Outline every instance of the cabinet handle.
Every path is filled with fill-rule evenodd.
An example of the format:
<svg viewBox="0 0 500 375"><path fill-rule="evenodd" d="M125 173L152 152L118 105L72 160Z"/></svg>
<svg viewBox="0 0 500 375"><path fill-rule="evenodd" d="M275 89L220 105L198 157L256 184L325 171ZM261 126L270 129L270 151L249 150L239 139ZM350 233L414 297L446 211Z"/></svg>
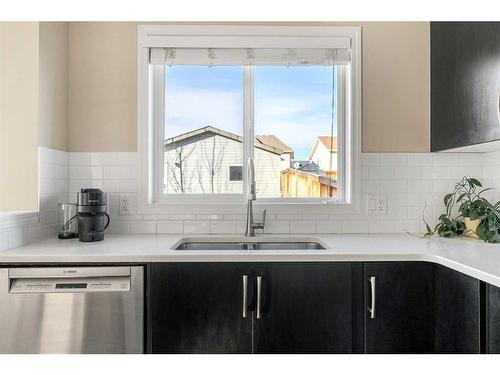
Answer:
<svg viewBox="0 0 500 375"><path fill-rule="evenodd" d="M242 317L245 318L247 317L247 305L248 285L248 275L243 275L242 279L243 291L243 300Z"/></svg>
<svg viewBox="0 0 500 375"><path fill-rule="evenodd" d="M376 313L376 277L372 275L369 279L370 284L371 288L371 307L367 309L370 313L370 319L375 319Z"/></svg>
<svg viewBox="0 0 500 375"><path fill-rule="evenodd" d="M261 319L261 292L262 282L262 278L261 276L257 276L257 293L256 312L256 319Z"/></svg>
<svg viewBox="0 0 500 375"><path fill-rule="evenodd" d="M497 94L497 119L499 123L500 126L500 89L499 87Z"/></svg>

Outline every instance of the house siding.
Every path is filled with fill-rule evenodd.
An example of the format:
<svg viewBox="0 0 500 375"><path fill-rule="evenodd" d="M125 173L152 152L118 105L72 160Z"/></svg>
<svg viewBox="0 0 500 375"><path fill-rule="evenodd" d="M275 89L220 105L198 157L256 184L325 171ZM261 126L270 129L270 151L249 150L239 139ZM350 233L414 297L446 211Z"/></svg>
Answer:
<svg viewBox="0 0 500 375"><path fill-rule="evenodd" d="M243 194L243 181L229 181L229 165L243 165L243 146L241 142L211 133L179 144L174 148L168 148L164 154L164 163L165 169L164 181L165 193L172 194ZM260 196L277 197L281 196L280 189L280 171L290 167L290 159L288 154L278 155L255 147L255 159L256 181L258 188L257 194ZM182 190L179 162L182 158L182 177ZM214 170L213 188L210 170Z"/></svg>

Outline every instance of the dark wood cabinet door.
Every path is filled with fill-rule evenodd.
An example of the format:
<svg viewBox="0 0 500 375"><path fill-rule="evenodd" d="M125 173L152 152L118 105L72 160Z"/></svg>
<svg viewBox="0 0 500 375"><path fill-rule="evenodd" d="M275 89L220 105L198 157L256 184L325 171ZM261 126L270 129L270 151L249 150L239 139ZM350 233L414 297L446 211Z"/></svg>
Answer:
<svg viewBox="0 0 500 375"><path fill-rule="evenodd" d="M500 76L500 22L431 22L431 151L436 151L486 142L500 139L500 129L498 116Z"/></svg>
<svg viewBox="0 0 500 375"><path fill-rule="evenodd" d="M251 265L247 263L185 263L156 263L151 265L150 284L150 332L152 353L252 353L252 314L243 319L243 275L251 276Z"/></svg>
<svg viewBox="0 0 500 375"><path fill-rule="evenodd" d="M476 279L443 266L435 265L435 353L480 353L480 282Z"/></svg>
<svg viewBox="0 0 500 375"><path fill-rule="evenodd" d="M433 353L433 265L429 263L417 262L371 262L365 264L366 300L366 353ZM370 277L374 277L374 295L369 281ZM373 317L368 309L375 308ZM371 305L374 297L375 303Z"/></svg>
<svg viewBox="0 0 500 375"><path fill-rule="evenodd" d="M486 290L486 311L487 349L487 353L500 354L500 288L496 287L492 285L487 285Z"/></svg>
<svg viewBox="0 0 500 375"><path fill-rule="evenodd" d="M351 263L297 263L254 263L254 282L261 276L261 316L258 320L254 311L254 353L349 353L353 351L352 296ZM253 295L258 296L257 290Z"/></svg>

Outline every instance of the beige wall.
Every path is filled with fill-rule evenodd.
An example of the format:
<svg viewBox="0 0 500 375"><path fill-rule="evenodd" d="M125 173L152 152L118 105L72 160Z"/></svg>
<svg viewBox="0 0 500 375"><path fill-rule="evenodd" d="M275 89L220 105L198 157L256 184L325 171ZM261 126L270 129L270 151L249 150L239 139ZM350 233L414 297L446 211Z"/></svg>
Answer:
<svg viewBox="0 0 500 375"><path fill-rule="evenodd" d="M36 211L38 207L38 170L37 166L38 122L38 52L39 31L37 22L0 22L0 211L9 210Z"/></svg>
<svg viewBox="0 0 500 375"><path fill-rule="evenodd" d="M41 22L39 29L39 145L50 148L61 150L68 150L67 133L67 113L68 39L68 25L64 22Z"/></svg>
<svg viewBox="0 0 500 375"><path fill-rule="evenodd" d="M362 26L363 34L363 152L425 152L430 150L430 38L429 22L399 23L376 22L372 23L355 23L341 23ZM69 23L69 150L74 151L135 151L137 147L136 141L137 113L137 23ZM328 25L342 25L339 23L328 23Z"/></svg>
<svg viewBox="0 0 500 375"><path fill-rule="evenodd" d="M362 23L363 51L363 152L430 152L430 26L428 22L400 23Z"/></svg>
<svg viewBox="0 0 500 375"><path fill-rule="evenodd" d="M69 123L68 132L69 150L74 151L135 151L137 147L136 135L137 119L137 23L84 22L82 23L69 23L69 76L68 97Z"/></svg>

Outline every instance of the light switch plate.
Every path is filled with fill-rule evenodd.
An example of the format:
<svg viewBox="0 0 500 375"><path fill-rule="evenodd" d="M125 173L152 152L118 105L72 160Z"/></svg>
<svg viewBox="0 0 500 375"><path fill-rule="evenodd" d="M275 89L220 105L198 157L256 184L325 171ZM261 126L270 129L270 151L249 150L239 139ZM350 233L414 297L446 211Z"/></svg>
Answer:
<svg viewBox="0 0 500 375"><path fill-rule="evenodd" d="M375 215L379 216L386 215L387 211L387 195L381 194L368 194L366 197L366 215Z"/></svg>

